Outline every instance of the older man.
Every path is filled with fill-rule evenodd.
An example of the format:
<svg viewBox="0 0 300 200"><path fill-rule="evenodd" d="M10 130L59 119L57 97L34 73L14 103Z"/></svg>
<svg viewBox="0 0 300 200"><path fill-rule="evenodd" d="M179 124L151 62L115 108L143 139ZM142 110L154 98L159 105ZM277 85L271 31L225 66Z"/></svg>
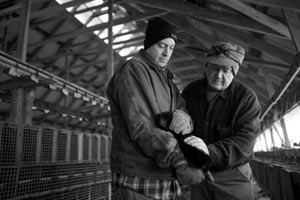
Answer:
<svg viewBox="0 0 300 200"><path fill-rule="evenodd" d="M207 56L206 71L206 76L202 79L191 83L183 90L183 97L185 98L188 111L194 122L194 126L193 137L185 142L207 152L210 154L212 160L210 170L214 178L214 182L205 181L199 184L191 186L191 200L254 200L254 195L251 182L251 178L252 174L249 162L252 158L256 138L259 133L260 122L259 118L261 110L256 94L249 88L243 84L235 80L238 70L244 59L245 51L241 46L227 42L219 42L212 46ZM180 129L180 123L174 124L173 122L171 129Z"/></svg>
<svg viewBox="0 0 300 200"><path fill-rule="evenodd" d="M112 182L113 192L112 199L148 200L153 199L166 200L178 198L181 193L180 184L189 184L201 182L204 178L203 172L199 169L192 168L188 167L187 162L178 146L178 144L170 132L159 129L155 122L155 115L159 113L168 111L175 112L175 116L186 115L181 111L185 109L185 103L178 90L172 80L172 75L166 67L170 59L177 42L176 32L170 24L160 18L156 18L149 21L144 42L144 48L139 53L139 55L126 62L119 67L110 81L107 89L107 93L111 107L112 123L113 123L111 157ZM191 131L191 121L188 119L184 130Z"/></svg>

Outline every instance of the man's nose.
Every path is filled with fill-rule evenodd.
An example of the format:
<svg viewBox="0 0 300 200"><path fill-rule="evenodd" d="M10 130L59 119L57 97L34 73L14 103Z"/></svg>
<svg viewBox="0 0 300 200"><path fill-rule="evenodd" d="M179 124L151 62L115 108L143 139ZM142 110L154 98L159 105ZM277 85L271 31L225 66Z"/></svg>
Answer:
<svg viewBox="0 0 300 200"><path fill-rule="evenodd" d="M217 72L217 76L218 78L222 78L223 74L222 68L221 70L220 68Z"/></svg>
<svg viewBox="0 0 300 200"><path fill-rule="evenodd" d="M167 48L164 48L163 54L164 56L168 56L170 52L169 48L165 47Z"/></svg>

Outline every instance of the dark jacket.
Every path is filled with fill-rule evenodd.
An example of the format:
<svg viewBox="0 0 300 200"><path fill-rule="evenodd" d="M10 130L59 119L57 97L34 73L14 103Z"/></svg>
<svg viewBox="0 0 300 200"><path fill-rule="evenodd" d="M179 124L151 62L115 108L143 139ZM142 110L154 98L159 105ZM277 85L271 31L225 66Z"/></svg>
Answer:
<svg viewBox="0 0 300 200"><path fill-rule="evenodd" d="M248 87L234 80L229 87L219 93L215 101L208 103L206 99L206 78L189 84L183 91L183 96L186 101L186 107L194 122L194 130L193 134L203 139L208 146L208 149L212 158L212 162L211 171L219 171L235 167L246 163L250 161L253 155L253 149L255 142L260 130L260 120L259 118L261 110L256 94Z"/></svg>
<svg viewBox="0 0 300 200"><path fill-rule="evenodd" d="M160 112L171 111L184 108L185 103L177 88L171 80L172 76L168 70L157 66L145 51L141 50L138 56L133 58L118 68L108 85L107 92L108 97L111 108L111 112L113 128L112 132L111 167L112 171L131 176L160 179L173 179L173 168L186 162L178 146L177 142L171 133L159 129L155 123L154 116Z"/></svg>

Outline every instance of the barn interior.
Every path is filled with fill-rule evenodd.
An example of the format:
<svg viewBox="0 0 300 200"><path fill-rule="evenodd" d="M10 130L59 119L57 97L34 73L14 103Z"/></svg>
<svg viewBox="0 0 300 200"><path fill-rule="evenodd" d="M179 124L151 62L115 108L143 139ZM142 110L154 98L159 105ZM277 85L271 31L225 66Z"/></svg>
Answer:
<svg viewBox="0 0 300 200"><path fill-rule="evenodd" d="M111 135L110 106L106 96L106 86L115 71L121 63L137 54L142 47L148 20L154 17L162 17L176 28L179 40L168 67L173 74L175 83L180 91L189 83L203 77L205 70L205 57L211 45L219 41L230 41L243 46L246 52L245 59L239 70L236 79L253 89L256 93L262 108L261 121L261 132L255 157L251 164L255 178L262 193L272 200L281 199L295 200L300 198L300 136L294 141L290 140L284 117L292 111L299 108L300 96L300 0L122 0L0 0L0 7L0 199L110 199L110 180L109 158ZM280 137L280 145L275 145L274 137Z"/></svg>

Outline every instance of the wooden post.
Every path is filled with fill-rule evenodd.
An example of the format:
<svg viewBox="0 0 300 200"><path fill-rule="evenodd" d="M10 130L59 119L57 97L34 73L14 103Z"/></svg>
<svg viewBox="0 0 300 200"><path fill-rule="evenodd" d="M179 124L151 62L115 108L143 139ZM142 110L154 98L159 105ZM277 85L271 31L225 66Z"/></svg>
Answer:
<svg viewBox="0 0 300 200"><path fill-rule="evenodd" d="M109 41L108 56L108 60L107 58L108 64L107 62L108 74L108 81L106 82L110 82L109 81L112 76L114 72L113 57L113 0L108 0L108 5L109 13L108 11L109 22L108 33L109 33L108 37Z"/></svg>
<svg viewBox="0 0 300 200"><path fill-rule="evenodd" d="M7 49L7 38L8 26L6 26L4 27L3 36L3 42L2 51L4 51L4 53ZM6 19L9 20L10 14L7 14Z"/></svg>
<svg viewBox="0 0 300 200"><path fill-rule="evenodd" d="M68 50L67 48L66 53L67 51L65 59L66 75L66 80L69 81L69 58L68 56L69 52L69 48ZM65 101L65 105L66 109L68 109L69 103L69 99L68 95L65 95L64 97ZM64 128L67 128L68 127L67 120L67 116L63 118L64 122Z"/></svg>
<svg viewBox="0 0 300 200"><path fill-rule="evenodd" d="M31 0L23 0L22 3L22 9L21 14L22 20L20 26L18 38L18 44L17 53L17 57L21 59L21 61L26 62L27 48L28 38L29 22L30 18Z"/></svg>
<svg viewBox="0 0 300 200"><path fill-rule="evenodd" d="M268 147L266 135L265 131L264 130L263 134L265 142L266 150L269 151L269 147Z"/></svg>
<svg viewBox="0 0 300 200"><path fill-rule="evenodd" d="M109 40L108 57L107 69L108 71L107 78L107 82L106 86L108 84L111 77L113 76L114 72L114 66L113 59L114 61L113 53L114 55L113 48L113 0L108 0L108 5L109 13L108 11L109 19L109 24L108 31L109 35L108 36ZM111 120L109 119L107 119L106 123L107 131L109 135L111 134L112 126Z"/></svg>
<svg viewBox="0 0 300 200"><path fill-rule="evenodd" d="M22 116L23 98L24 94L23 89L12 89L11 92L12 96L10 112L10 117L9 121L16 124L21 124L22 122Z"/></svg>
<svg viewBox="0 0 300 200"><path fill-rule="evenodd" d="M34 97L34 93L33 89L24 91L24 89L20 88L16 88L18 89L13 89L11 90L12 96L10 114L10 119L9 117L10 122L12 122L18 124L31 124L32 122L32 117L33 113L32 108ZM22 62L26 62L28 35L30 15L31 4L31 0L23 0L22 3L22 9L21 13L22 19L20 28L18 36L18 45L16 57L20 59Z"/></svg>
<svg viewBox="0 0 300 200"><path fill-rule="evenodd" d="M23 123L26 125L31 125L32 123L33 114L33 110L32 109L35 96L35 88L26 88L22 90L24 90L23 107L23 115L24 113Z"/></svg>
<svg viewBox="0 0 300 200"><path fill-rule="evenodd" d="M270 125L270 131L271 137L272 147L270 148L275 148L275 144L273 132L273 127L274 126Z"/></svg>
<svg viewBox="0 0 300 200"><path fill-rule="evenodd" d="M53 136L52 151L52 157L51 159L52 163L56 163L57 153L57 143L58 133L58 129L54 129L53 132Z"/></svg>
<svg viewBox="0 0 300 200"><path fill-rule="evenodd" d="M36 164L40 164L41 162L42 145L42 140L43 132L41 127L38 128L37 138L36 153Z"/></svg>
<svg viewBox="0 0 300 200"><path fill-rule="evenodd" d="M284 118L281 118L280 121L284 136L284 140L285 144L284 145L288 147L291 147L290 142L289 140L287 131L285 123Z"/></svg>

